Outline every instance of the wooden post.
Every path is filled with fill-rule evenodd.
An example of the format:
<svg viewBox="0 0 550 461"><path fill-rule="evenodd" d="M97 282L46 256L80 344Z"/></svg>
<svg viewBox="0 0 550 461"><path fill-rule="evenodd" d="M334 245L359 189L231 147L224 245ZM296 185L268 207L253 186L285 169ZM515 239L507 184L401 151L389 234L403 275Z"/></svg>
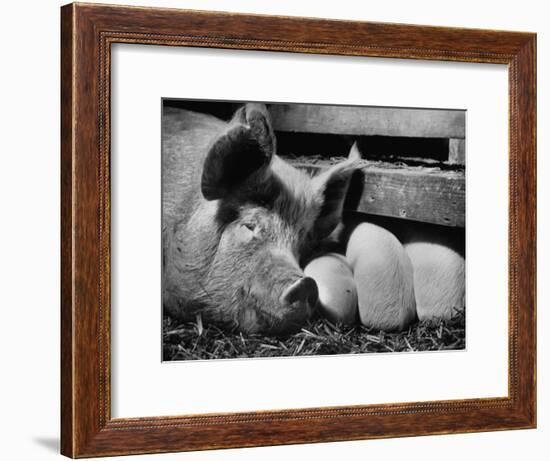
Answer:
<svg viewBox="0 0 550 461"><path fill-rule="evenodd" d="M449 152L448 163L450 164L465 165L465 138L449 138Z"/></svg>

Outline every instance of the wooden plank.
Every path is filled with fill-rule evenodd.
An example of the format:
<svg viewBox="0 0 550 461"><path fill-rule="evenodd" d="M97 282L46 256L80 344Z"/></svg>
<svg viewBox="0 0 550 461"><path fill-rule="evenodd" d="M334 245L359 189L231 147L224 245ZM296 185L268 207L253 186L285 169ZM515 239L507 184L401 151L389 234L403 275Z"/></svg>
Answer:
<svg viewBox="0 0 550 461"><path fill-rule="evenodd" d="M350 194L359 196L351 200L352 204L349 209L377 215L400 218L454 227L465 227L465 179L463 171L443 171L437 168L398 168L373 166L367 164L362 170L363 178L357 186L355 179L351 187ZM298 167L313 171L322 169L324 165L314 165L293 163Z"/></svg>
<svg viewBox="0 0 550 461"><path fill-rule="evenodd" d="M449 156L448 161L450 164L454 164L465 165L465 139L451 138L449 141Z"/></svg>
<svg viewBox="0 0 550 461"><path fill-rule="evenodd" d="M269 107L274 129L280 131L354 135L377 135L407 137L459 138L465 138L465 111L459 110L424 109L369 107L296 104L276 104Z"/></svg>
<svg viewBox="0 0 550 461"><path fill-rule="evenodd" d="M363 169L365 175L364 188L357 209L367 213L396 217L449 226L465 227L465 182L463 173L454 172L424 173L419 173L408 170L399 170L369 169Z"/></svg>

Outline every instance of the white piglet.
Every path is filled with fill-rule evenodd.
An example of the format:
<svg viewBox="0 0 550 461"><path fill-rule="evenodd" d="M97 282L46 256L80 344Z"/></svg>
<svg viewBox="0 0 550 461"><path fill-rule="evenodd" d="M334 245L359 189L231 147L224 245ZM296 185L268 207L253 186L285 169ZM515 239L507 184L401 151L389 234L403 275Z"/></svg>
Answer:
<svg viewBox="0 0 550 461"><path fill-rule="evenodd" d="M305 267L304 272L305 275L314 279L317 284L319 294L318 303L322 314L330 320L336 323L351 324L355 323L357 312L357 293L352 271L344 256L336 253L328 253L314 259Z"/></svg>
<svg viewBox="0 0 550 461"><path fill-rule="evenodd" d="M420 320L443 319L449 319L456 313L464 310L465 284L465 261L464 257L446 245L428 242L413 242L405 245L405 249L412 263L414 274L414 281L417 313Z"/></svg>
<svg viewBox="0 0 550 461"><path fill-rule="evenodd" d="M410 323L416 320L415 293L412 264L400 241L389 231L377 225L365 222L357 226L352 232L347 245L346 258L352 268L357 289L359 317L363 325L389 331L406 329Z"/></svg>

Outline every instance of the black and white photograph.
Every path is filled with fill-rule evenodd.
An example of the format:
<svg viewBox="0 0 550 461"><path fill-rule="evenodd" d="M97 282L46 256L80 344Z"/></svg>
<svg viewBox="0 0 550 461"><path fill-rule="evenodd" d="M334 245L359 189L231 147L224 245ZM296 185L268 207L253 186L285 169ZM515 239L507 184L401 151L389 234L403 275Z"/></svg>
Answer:
<svg viewBox="0 0 550 461"><path fill-rule="evenodd" d="M163 361L168 361L420 351L460 350L465 348L465 112L459 109L379 107L170 99L162 99L162 209Z"/></svg>

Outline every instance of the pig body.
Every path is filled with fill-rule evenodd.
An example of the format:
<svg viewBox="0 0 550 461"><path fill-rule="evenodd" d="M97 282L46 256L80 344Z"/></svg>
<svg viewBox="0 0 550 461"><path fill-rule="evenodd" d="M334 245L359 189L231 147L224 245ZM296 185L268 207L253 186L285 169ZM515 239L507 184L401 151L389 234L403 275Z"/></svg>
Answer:
<svg viewBox="0 0 550 461"><path fill-rule="evenodd" d="M357 309L357 292L352 270L344 256L336 253L327 253L310 261L304 269L305 274L311 277L317 282L319 293L319 305L320 313L334 323L351 324L356 323Z"/></svg>
<svg viewBox="0 0 550 461"><path fill-rule="evenodd" d="M412 265L410 260L399 240L391 233L382 227L371 223L365 222L358 225L353 231L347 244L346 257L352 268L358 295L358 310L361 321L364 325L387 331L403 330L416 319L415 302L415 294Z"/></svg>
<svg viewBox="0 0 550 461"><path fill-rule="evenodd" d="M304 275L299 263L317 244L328 236L340 222L343 203L350 177L356 167L355 158L345 161L314 177L296 169L275 154L275 140L266 109L262 105L248 104L237 111L230 122L226 122L211 116L164 107L162 136L163 256L163 304L167 314L189 320L199 313L207 320L224 323L245 332L261 332L283 333L300 327L310 315L317 301L318 291L314 280Z"/></svg>
<svg viewBox="0 0 550 461"><path fill-rule="evenodd" d="M405 249L412 263L416 296L416 305L419 320L442 319L449 319L454 315L464 310L465 286L465 262L464 257L450 247L440 243L418 241L406 244Z"/></svg>

